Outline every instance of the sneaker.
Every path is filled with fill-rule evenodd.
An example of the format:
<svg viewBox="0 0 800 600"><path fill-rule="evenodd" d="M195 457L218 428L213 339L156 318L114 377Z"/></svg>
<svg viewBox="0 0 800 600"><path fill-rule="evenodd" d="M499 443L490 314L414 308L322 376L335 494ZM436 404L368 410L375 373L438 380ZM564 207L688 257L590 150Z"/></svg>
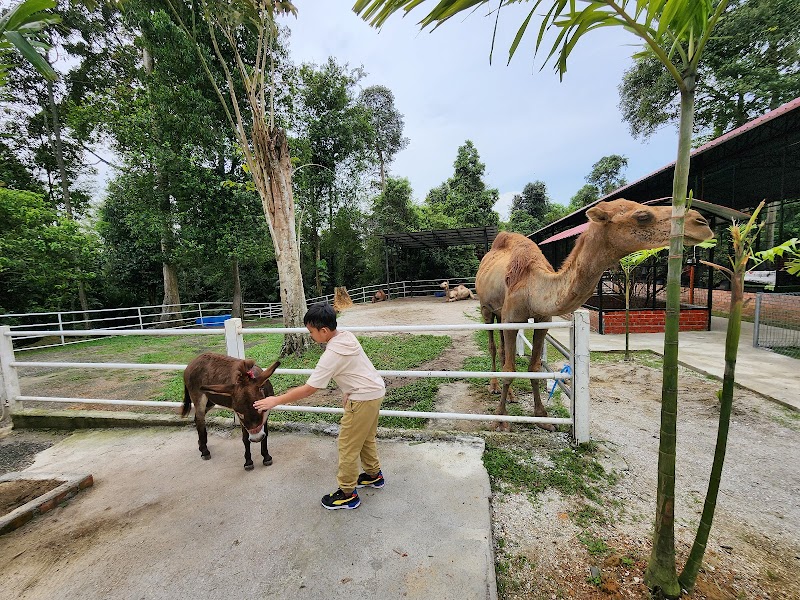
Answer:
<svg viewBox="0 0 800 600"><path fill-rule="evenodd" d="M334 493L323 496L321 500L322 505L327 509L333 510L338 509L356 509L360 504L360 499L357 492L354 490L351 494L347 495L340 489L337 489Z"/></svg>
<svg viewBox="0 0 800 600"><path fill-rule="evenodd" d="M358 478L356 487L360 488L369 486L375 488L381 488L385 485L385 481L381 471L380 471L374 476L369 475L366 473L361 473Z"/></svg>

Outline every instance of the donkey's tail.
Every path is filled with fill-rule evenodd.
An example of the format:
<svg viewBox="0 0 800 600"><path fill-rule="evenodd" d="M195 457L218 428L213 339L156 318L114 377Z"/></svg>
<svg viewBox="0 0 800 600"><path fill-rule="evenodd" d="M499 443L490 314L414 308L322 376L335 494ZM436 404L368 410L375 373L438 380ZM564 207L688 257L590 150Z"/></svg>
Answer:
<svg viewBox="0 0 800 600"><path fill-rule="evenodd" d="M192 403L191 398L188 391L188 387L184 386L184 394L183 405L181 411L181 417L186 417L189 413L191 409Z"/></svg>

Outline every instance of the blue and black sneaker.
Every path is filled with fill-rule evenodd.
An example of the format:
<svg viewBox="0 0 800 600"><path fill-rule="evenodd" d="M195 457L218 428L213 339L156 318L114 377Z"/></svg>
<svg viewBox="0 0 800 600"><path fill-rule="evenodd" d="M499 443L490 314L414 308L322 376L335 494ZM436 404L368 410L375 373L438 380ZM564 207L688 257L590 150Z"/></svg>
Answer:
<svg viewBox="0 0 800 600"><path fill-rule="evenodd" d="M361 473L358 478L357 483L358 488L366 487L381 488L385 485L385 481L381 471L380 471L375 475L370 475L366 473Z"/></svg>
<svg viewBox="0 0 800 600"><path fill-rule="evenodd" d="M356 509L360 504L360 499L357 492L355 490L350 494L345 494L341 489L337 489L334 493L325 495L321 500L322 505L327 509L333 510L338 509Z"/></svg>

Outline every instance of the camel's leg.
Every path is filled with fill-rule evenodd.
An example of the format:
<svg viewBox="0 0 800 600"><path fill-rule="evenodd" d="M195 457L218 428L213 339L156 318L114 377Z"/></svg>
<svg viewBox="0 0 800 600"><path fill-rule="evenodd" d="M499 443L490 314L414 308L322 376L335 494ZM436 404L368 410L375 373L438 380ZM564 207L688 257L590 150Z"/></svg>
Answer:
<svg viewBox="0 0 800 600"><path fill-rule="evenodd" d="M495 330L488 330L488 347L492 366L491 370L496 372L496 356L497 350L495 342ZM493 324L495 316L489 308L481 306L481 313L485 324ZM491 378L489 384L489 389L490 393L495 394L499 393L497 378Z"/></svg>
<svg viewBox="0 0 800 600"><path fill-rule="evenodd" d="M541 329L535 329L533 337L531 355L528 370L530 372L537 372L541 371L541 362L542 352L544 347L547 330ZM535 410L534 412L535 416L547 416L547 412L543 404L541 396L541 384L542 380L536 379L531 379L531 383L534 395ZM539 424L540 427L548 431L555 431L555 426L551 424Z"/></svg>
<svg viewBox="0 0 800 600"><path fill-rule="evenodd" d="M515 357L515 349L517 330L502 330L502 334L501 354L503 361L503 371L508 372L516 372ZM510 387L512 382L512 379L503 379L500 403L497 413L503 415L507 414L506 407L507 401L511 402L513 397ZM510 431L510 423L506 422L500 422L499 427L501 430Z"/></svg>

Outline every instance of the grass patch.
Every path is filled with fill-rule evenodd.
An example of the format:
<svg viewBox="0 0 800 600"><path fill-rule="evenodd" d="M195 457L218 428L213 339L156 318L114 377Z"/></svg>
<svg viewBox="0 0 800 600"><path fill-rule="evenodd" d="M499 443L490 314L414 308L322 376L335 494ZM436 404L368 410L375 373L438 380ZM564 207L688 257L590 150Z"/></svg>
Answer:
<svg viewBox="0 0 800 600"><path fill-rule="evenodd" d="M441 379L424 378L399 388L390 389L382 405L382 409L395 410L401 410L425 412L433 412L439 385L449 380ZM379 418L379 425L383 427L411 429L423 429L429 421L423 418L416 418L387 416Z"/></svg>
<svg viewBox="0 0 800 600"><path fill-rule="evenodd" d="M542 492L552 488L564 495L584 497L598 503L602 503L601 492L606 486L616 481L616 475L607 472L593 456L594 448L590 445L577 448L568 448L550 452L548 461L536 460L529 451L511 451L488 444L482 460L489 474L493 491L502 491L509 489L526 492L533 500Z"/></svg>

